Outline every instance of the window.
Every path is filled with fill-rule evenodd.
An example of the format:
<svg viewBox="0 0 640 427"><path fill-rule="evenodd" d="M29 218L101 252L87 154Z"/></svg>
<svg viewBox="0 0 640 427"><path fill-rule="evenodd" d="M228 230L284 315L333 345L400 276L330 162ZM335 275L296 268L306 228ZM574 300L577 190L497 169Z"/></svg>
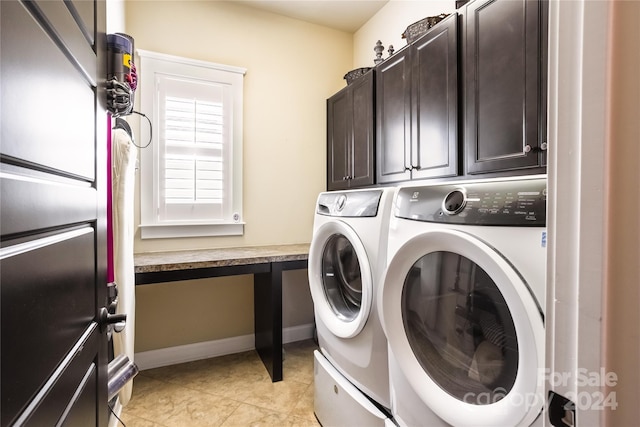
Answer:
<svg viewBox="0 0 640 427"><path fill-rule="evenodd" d="M153 141L148 148L141 150L141 238L154 238L229 235L243 234L242 207L242 106L244 69L139 50L140 60L140 82L138 92L142 112L150 118L153 126ZM141 141L149 140L148 128L141 123Z"/></svg>

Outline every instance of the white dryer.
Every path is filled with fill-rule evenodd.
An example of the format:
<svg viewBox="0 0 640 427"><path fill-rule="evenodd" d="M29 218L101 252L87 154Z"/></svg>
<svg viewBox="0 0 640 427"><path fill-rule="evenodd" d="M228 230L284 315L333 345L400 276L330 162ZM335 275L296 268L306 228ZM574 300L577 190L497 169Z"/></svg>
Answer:
<svg viewBox="0 0 640 427"><path fill-rule="evenodd" d="M398 189L391 218L388 245L388 262L378 300L382 324L389 342L390 378L393 416L398 424L416 426L528 426L541 423L544 398L544 320L546 269L546 178L542 176L523 177L402 187Z"/></svg>
<svg viewBox="0 0 640 427"><path fill-rule="evenodd" d="M394 190L390 188L369 189L321 193L317 200L312 241L310 248L308 269L311 294L313 299L318 340L321 353L315 356L324 359L341 375L349 381L362 396L354 397L343 391L341 400L360 412L362 397L369 400L382 411L370 419L360 418L360 425L375 424L383 425L387 417L384 413L390 406L388 373L387 340L380 324L376 301L382 273L386 263L386 252L390 211ZM340 384L326 380L328 371L322 367L328 364L316 362L315 401L316 415L323 425L336 425L334 399Z"/></svg>

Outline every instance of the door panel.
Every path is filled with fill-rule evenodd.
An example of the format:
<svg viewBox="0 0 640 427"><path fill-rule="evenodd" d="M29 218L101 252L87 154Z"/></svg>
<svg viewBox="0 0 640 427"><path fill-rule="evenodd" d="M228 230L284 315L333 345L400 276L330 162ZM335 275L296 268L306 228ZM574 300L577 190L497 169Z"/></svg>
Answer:
<svg viewBox="0 0 640 427"><path fill-rule="evenodd" d="M353 113L353 136L351 172L350 188L374 184L374 123L373 96L374 72L369 72L352 84L353 88L352 90L353 104L351 108Z"/></svg>
<svg viewBox="0 0 640 427"><path fill-rule="evenodd" d="M352 123L352 117L350 113L352 98L351 92L346 88L327 100L327 121L328 142L327 163L328 167L327 172L327 189L331 190L344 189L348 187L347 177L349 173L348 161L352 135L351 129Z"/></svg>
<svg viewBox="0 0 640 427"><path fill-rule="evenodd" d="M541 9L542 2L530 0L506 1L485 0L469 3L466 15L465 66L465 102L466 106L465 127L465 137L467 152L467 174L482 173L539 167L540 163L538 126L539 122L540 82L541 78L540 59L541 46L540 25L544 21Z"/></svg>
<svg viewBox="0 0 640 427"><path fill-rule="evenodd" d="M410 178L410 144L411 125L410 120L411 99L410 86L411 88L410 49L404 49L376 67L376 132L377 183L381 183L405 180Z"/></svg>
<svg viewBox="0 0 640 427"><path fill-rule="evenodd" d="M93 45L95 38L94 39L95 24L94 20L95 6L94 2L81 0L72 0L65 3L74 17L78 26L86 37L88 42Z"/></svg>
<svg viewBox="0 0 640 427"><path fill-rule="evenodd" d="M62 418L64 425L75 426L89 426L97 424L96 412L91 410L93 402L95 399L94 393L96 389L97 381L97 371L96 366L92 364L83 379L81 384L77 389L78 393L74 395L74 399L70 402Z"/></svg>
<svg viewBox="0 0 640 427"><path fill-rule="evenodd" d="M337 190L372 185L374 181L374 148L373 144L374 132L373 92L374 72L368 72L350 85L338 92L327 100L327 190Z"/></svg>
<svg viewBox="0 0 640 427"><path fill-rule="evenodd" d="M412 46L413 109L412 156L412 164L417 167L412 173L412 179L458 175L458 60L457 13L440 23Z"/></svg>
<svg viewBox="0 0 640 427"><path fill-rule="evenodd" d="M99 327L94 323L85 332L75 347L62 362L48 381L38 392L25 411L21 414L16 423L32 426L66 425L71 426L92 426L97 425L95 402L97 398L96 375L96 361L91 351L84 351L85 347L89 349L96 346L99 338ZM76 424L74 420L83 419L84 423Z"/></svg>
<svg viewBox="0 0 640 427"><path fill-rule="evenodd" d="M105 1L7 1L0 1L0 90L1 94L0 204L0 388L0 425L35 425L106 426L108 417L107 400L107 336L99 321L99 313L106 301L106 118L104 86L106 71Z"/></svg>
<svg viewBox="0 0 640 427"><path fill-rule="evenodd" d="M79 27L77 22L72 12L76 12L73 4L66 3L61 0L39 0L28 4L29 9L36 17L40 22L46 22L45 28L51 27L58 37L54 38L54 43L58 44L61 51L69 54L68 58L73 65L79 68L79 69L93 85L95 85L96 73L96 68L95 53L93 50L92 42L88 42L82 27ZM44 19L38 18L37 15L41 15Z"/></svg>
<svg viewBox="0 0 640 427"><path fill-rule="evenodd" d="M11 343L2 349L2 395L11 395L11 402L22 402L35 394L47 377L64 358L68 350L81 335L94 318L96 304L80 304L81 301L96 301L94 278L95 253L92 249L95 233L91 227L56 233L14 244L10 240L2 250L2 321L1 330L3 343ZM14 408L3 404L3 416ZM42 357L42 350L46 351L47 357Z"/></svg>
<svg viewBox="0 0 640 427"><path fill-rule="evenodd" d="M1 231L2 235L7 235L23 233L33 229L44 229L58 227L70 223L80 223L93 220L96 212L97 194L96 189L88 183L80 182L14 166L3 164L2 186L0 190L0 200L11 200L11 205L4 203L0 204Z"/></svg>
<svg viewBox="0 0 640 427"><path fill-rule="evenodd" d="M66 56L67 52L63 52L52 39L52 34L45 32L22 4L14 1L2 1L2 122L1 135L3 156L9 156L38 165L41 169L54 169L58 172L82 177L92 181L95 177L95 89L86 78ZM92 79L96 80L94 70Z"/></svg>

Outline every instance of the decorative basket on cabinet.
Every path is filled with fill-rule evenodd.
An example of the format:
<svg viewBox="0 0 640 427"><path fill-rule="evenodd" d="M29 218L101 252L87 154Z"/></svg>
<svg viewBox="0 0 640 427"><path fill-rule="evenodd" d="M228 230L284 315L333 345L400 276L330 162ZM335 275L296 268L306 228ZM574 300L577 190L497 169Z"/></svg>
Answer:
<svg viewBox="0 0 640 427"><path fill-rule="evenodd" d="M373 68L369 67L364 67L362 68L358 68L350 71L345 74L343 78L347 81L347 85L348 85L352 84L355 80L361 77Z"/></svg>
<svg viewBox="0 0 640 427"><path fill-rule="evenodd" d="M428 31L428 30L447 17L449 14L442 13L442 14L435 16L427 17L408 26L402 34L402 38L406 39L408 44L410 44Z"/></svg>

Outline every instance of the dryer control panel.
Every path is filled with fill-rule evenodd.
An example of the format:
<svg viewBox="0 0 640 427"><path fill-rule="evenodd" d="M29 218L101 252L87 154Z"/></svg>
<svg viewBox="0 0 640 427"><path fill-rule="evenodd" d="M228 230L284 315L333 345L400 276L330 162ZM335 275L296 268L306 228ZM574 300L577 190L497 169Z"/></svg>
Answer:
<svg viewBox="0 0 640 427"><path fill-rule="evenodd" d="M318 198L316 213L324 215L338 217L376 217L383 190L366 190L362 191L332 192L321 193Z"/></svg>
<svg viewBox="0 0 640 427"><path fill-rule="evenodd" d="M394 208L394 216L402 218L420 221L457 224L500 226L535 226L544 227L546 223L546 214L547 182L546 178L484 181L475 181L401 188L398 192Z"/></svg>

